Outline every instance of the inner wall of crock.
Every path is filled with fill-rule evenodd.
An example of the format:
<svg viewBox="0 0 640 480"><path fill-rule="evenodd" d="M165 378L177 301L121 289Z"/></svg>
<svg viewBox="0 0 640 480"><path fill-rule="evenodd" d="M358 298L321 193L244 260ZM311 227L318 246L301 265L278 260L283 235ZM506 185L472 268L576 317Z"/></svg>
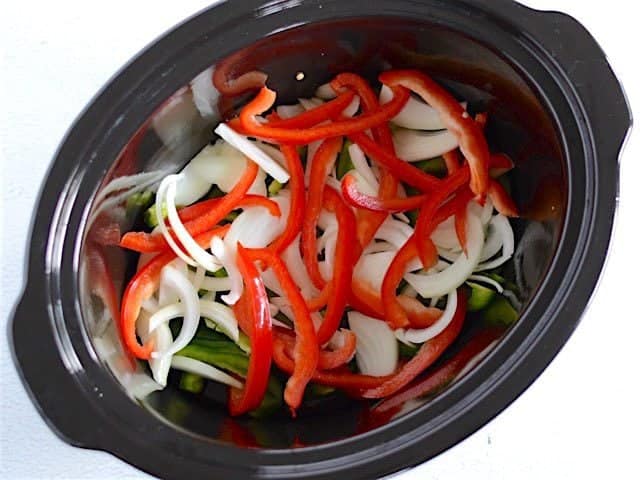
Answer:
<svg viewBox="0 0 640 480"><path fill-rule="evenodd" d="M516 221L517 250L504 273L520 289L523 311L544 277L559 238L566 200L566 182L560 145L553 122L536 95L519 74L500 54L460 33L423 22L385 18L330 22L291 29L271 36L218 62L166 100L128 143L104 181L94 204L84 250L81 283L86 326L92 338L103 337L94 343L100 356L125 387L137 376L146 374L143 367L131 372L118 349L110 312L118 308L108 299L111 288L119 299L124 286L135 270L137 256L109 245L125 231L133 228L137 212L126 201L132 194L152 188L164 174L177 171L213 137L212 128L251 96L224 96L213 87L211 79L214 68L222 69L226 78L235 78L256 68L268 74L268 85L279 93L278 102L289 103L300 97L312 97L316 87L343 71L354 71L375 82L378 72L391 68L416 68L428 72L461 98L468 100L471 110L489 112L487 134L492 151L508 153L518 166L511 174L512 194L525 218ZM398 412L384 416L370 414L370 405L341 398L303 410L295 421L283 416L271 420L229 419L224 403L224 390L211 386L198 398L170 386L149 396L142 405L170 424L194 434L240 445L273 448L318 444L342 439L375 428L429 401L425 399L411 402ZM474 333L473 321L468 320L462 335L450 350L455 353ZM115 347L104 338L114 340Z"/></svg>

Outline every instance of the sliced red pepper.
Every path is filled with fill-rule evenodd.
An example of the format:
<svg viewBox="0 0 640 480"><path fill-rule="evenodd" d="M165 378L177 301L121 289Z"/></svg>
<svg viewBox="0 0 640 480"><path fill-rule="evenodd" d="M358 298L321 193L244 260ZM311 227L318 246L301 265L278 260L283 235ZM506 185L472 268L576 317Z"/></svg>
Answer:
<svg viewBox="0 0 640 480"><path fill-rule="evenodd" d="M433 244L430 239L432 231L438 224L433 221L436 212L449 196L453 195L456 191L469 182L469 167L466 165L452 174L443 181L441 187L435 191L423 205L419 212L414 232L417 243L418 252L425 268L429 268L433 263Z"/></svg>
<svg viewBox="0 0 640 480"><path fill-rule="evenodd" d="M348 174L343 177L342 184L342 193L346 201L354 207L361 208L371 211L393 213L409 211L419 208L425 201L427 197L426 195L420 195L404 198L391 198L385 199L375 196L370 196L359 191L356 178L352 174Z"/></svg>
<svg viewBox="0 0 640 480"><path fill-rule="evenodd" d="M329 119L338 117L351 103L355 95L353 92L343 92L334 99L293 117L286 119L279 119L270 121L268 125L273 127L293 129L310 128Z"/></svg>
<svg viewBox="0 0 640 480"><path fill-rule="evenodd" d="M379 319L384 320L385 318L384 306L381 299L380 295L373 290L368 284L358 279L354 278L351 285L351 295L348 303L356 310L368 316Z"/></svg>
<svg viewBox="0 0 640 480"><path fill-rule="evenodd" d="M332 187L324 186L324 207L331 212L335 212L338 222L338 235L335 254L333 273L330 288L330 295L323 321L317 333L318 341L320 345L329 341L338 328L345 309L348 303L350 287L354 269L360 250L354 247L357 243L356 234L356 222L354 213L343 201L339 194Z"/></svg>
<svg viewBox="0 0 640 480"><path fill-rule="evenodd" d="M491 156L490 173L493 178L496 178L507 172L513 168L514 164L510 157L505 154L495 154Z"/></svg>
<svg viewBox="0 0 640 480"><path fill-rule="evenodd" d="M296 338L293 355L295 366L285 388L284 398L292 413L295 417L295 411L301 404L305 389L313 374L318 364L319 349L314 325L304 300L298 288L282 260L271 249L256 249L247 251L249 258L254 261L260 261L271 268L278 280L291 306L293 313ZM270 347L267 354L271 354Z"/></svg>
<svg viewBox="0 0 640 480"><path fill-rule="evenodd" d="M499 182L493 179L492 179L489 186L489 195L494 206L498 212L508 217L518 217L519 215L517 207L509 195Z"/></svg>
<svg viewBox="0 0 640 480"><path fill-rule="evenodd" d="M383 398L393 394L408 384L427 368L435 362L440 356L455 340L458 336L462 328L464 322L466 311L466 298L462 290L457 291L458 303L456 311L450 323L440 334L423 344L417 354L388 380L384 384L361 393L364 398Z"/></svg>
<svg viewBox="0 0 640 480"><path fill-rule="evenodd" d="M410 328L415 328L420 329L429 327L435 323L442 315L442 310L437 308L424 306L420 301L415 298L404 295L398 295L397 300L407 314Z"/></svg>
<svg viewBox="0 0 640 480"><path fill-rule="evenodd" d="M284 232L273 242L271 246L276 252L280 253L286 249L301 231L305 210L305 194L304 173L300 159L296 149L294 147L283 145L282 150L286 160L289 173L290 174L289 187L291 198L289 214Z"/></svg>
<svg viewBox="0 0 640 480"><path fill-rule="evenodd" d="M185 227L191 236L196 236L216 226L228 213L236 208L256 179L259 167L253 162L249 161L246 168L241 177L232 190L220 199L218 203L204 214L190 221L185 223ZM162 235L159 233L152 234L144 232L130 232L124 235L120 243L121 247L144 253L155 252L168 248L168 244Z"/></svg>
<svg viewBox="0 0 640 480"><path fill-rule="evenodd" d="M382 385L392 376L380 377L352 373L347 370L336 369L332 371L316 371L312 377L312 381L319 384L344 389L353 392L369 389L373 389ZM274 339L273 360L280 369L285 372L291 374L294 369L294 363L286 352L286 344L279 338Z"/></svg>
<svg viewBox="0 0 640 480"><path fill-rule="evenodd" d="M394 97L390 102L371 112L349 119L340 120L326 125L320 125L309 128L302 128L292 129L277 127L272 127L267 124L260 124L254 116L261 114L273 106L275 99L275 93L264 86L259 94L243 108L240 114L240 120L244 131L250 135L280 143L299 144L307 144L314 141L342 136L364 131L387 121L395 116L403 107L409 98L409 92L403 88L392 87Z"/></svg>
<svg viewBox="0 0 640 480"><path fill-rule="evenodd" d="M141 359L148 359L154 347L153 342L149 342L143 346L139 344L136 335L136 322L143 302L152 296L158 287L161 272L163 267L176 258L175 252L168 250L157 255L144 266L130 281L124 293L121 306L121 316L120 331L126 348L131 354ZM203 248L209 245L212 237L217 236L223 236L229 229L228 225L198 235L195 239Z"/></svg>
<svg viewBox="0 0 640 480"><path fill-rule="evenodd" d="M316 297L307 300L307 306L310 312L316 312L320 310L326 306L329 300L330 295L331 291L329 282L327 283Z"/></svg>
<svg viewBox="0 0 640 480"><path fill-rule="evenodd" d="M343 88L347 88L356 92L360 98L364 112L369 112L380 108L377 96L364 78L352 73L341 73L330 84L337 91ZM369 243L380 226L389 215L385 212L379 212L365 211L357 213L358 223L358 239L363 247ZM390 199L396 196L398 182L391 172L384 167L381 172L379 195L380 199ZM390 130L386 122L372 128L373 138L381 147L392 155L396 154Z"/></svg>
<svg viewBox="0 0 640 480"><path fill-rule="evenodd" d="M390 87L401 85L417 94L428 104L438 111L445 125L458 139L461 152L467 160L471 171L470 188L482 202L486 194L489 184L489 151L487 143L481 128L453 96L424 73L414 70L393 70L381 74L379 78L381 82Z"/></svg>
<svg viewBox="0 0 640 480"><path fill-rule="evenodd" d="M470 361L484 350L504 333L504 330L495 328L482 331L472 339L457 353L449 360L440 367L422 379L406 387L391 397L386 399L374 408L375 412L383 412L392 410L408 401L416 398L434 394L440 391L448 385L467 365Z"/></svg>
<svg viewBox="0 0 640 480"><path fill-rule="evenodd" d="M206 214L213 209L217 208L224 197L219 198L214 198L202 201L180 209L178 212L179 218L184 222L189 222L198 218ZM279 205L269 198L259 195L249 194L242 198L235 208L255 207L256 206L265 208L273 216L280 217L281 213Z"/></svg>
<svg viewBox="0 0 640 480"><path fill-rule="evenodd" d="M445 153L443 156L446 166L448 174L452 174L460 168L460 155L457 149Z"/></svg>
<svg viewBox="0 0 640 480"><path fill-rule="evenodd" d="M462 198L458 203L458 207L455 213L454 223L457 237L460 244L465 255L467 254L466 230L467 224L467 206L471 198L466 199Z"/></svg>
<svg viewBox="0 0 640 480"><path fill-rule="evenodd" d="M343 344L340 348L333 350L320 350L317 368L319 370L332 370L347 364L354 356L356 348L356 337L354 333L349 330L342 330L343 340ZM277 336L286 343L286 353L290 358L294 358L295 338L285 333L281 333Z"/></svg>
<svg viewBox="0 0 640 480"><path fill-rule="evenodd" d="M384 149L364 133L352 133L348 137L361 148L366 155L387 169L397 178L410 185L415 187L424 192L428 192L438 188L441 182L441 180L424 172L411 164L400 159L395 155Z"/></svg>
<svg viewBox="0 0 640 480"><path fill-rule="evenodd" d="M407 327L409 323L407 314L398 300L396 296L396 290L405 273L408 264L417 254L417 250L415 238L413 235L398 251L385 274L381 289L381 298L385 314L385 320L394 329Z"/></svg>
<svg viewBox="0 0 640 480"><path fill-rule="evenodd" d="M316 225L322 209L324 185L342 144L342 140L338 138L331 138L322 142L312 160L307 202L307 206L302 225L301 248L303 260L311 279L317 288L322 289L326 283L319 270L317 256Z"/></svg>
<svg viewBox="0 0 640 480"><path fill-rule="evenodd" d="M259 272L248 252L242 245L238 244L236 260L238 269L243 278L247 305L244 313L251 315L251 331L250 336L251 352L245 386L241 389L231 387L229 391L229 411L232 416L242 415L258 407L261 403L267 388L271 365L271 355L273 340L271 317L269 307L269 299Z"/></svg>

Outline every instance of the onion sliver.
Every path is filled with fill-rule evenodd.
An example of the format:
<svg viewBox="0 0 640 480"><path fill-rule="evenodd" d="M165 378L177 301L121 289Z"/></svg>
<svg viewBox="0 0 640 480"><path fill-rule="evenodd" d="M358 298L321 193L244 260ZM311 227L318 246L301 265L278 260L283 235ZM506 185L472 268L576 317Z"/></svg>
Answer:
<svg viewBox="0 0 640 480"><path fill-rule="evenodd" d="M243 384L233 377L226 373L208 364L188 357L175 355L171 361L171 367L175 369L195 374L210 380L216 381L236 388L242 388Z"/></svg>
<svg viewBox="0 0 640 480"><path fill-rule="evenodd" d="M231 287L228 294L222 296L221 299L229 305L235 304L239 299L243 292L243 280L235 261L235 250L231 251L220 237L214 236L211 241L211 251L215 254L222 264L226 271L229 279L231 283Z"/></svg>
<svg viewBox="0 0 640 480"><path fill-rule="evenodd" d="M372 288L375 292L380 293L385 274L394 258L397 252L394 250L369 254L361 256L354 269L354 277L360 281L364 282Z"/></svg>
<svg viewBox="0 0 640 480"><path fill-rule="evenodd" d="M394 333L385 322L365 315L355 311L350 311L347 315L350 328L356 336L356 361L360 372L366 375L379 376L389 375L396 370L398 363L398 345Z"/></svg>
<svg viewBox="0 0 640 480"><path fill-rule="evenodd" d="M283 119L287 119L298 115L304 112L305 110L303 106L299 104L295 104L291 105L281 105L276 108L276 112L279 117Z"/></svg>
<svg viewBox="0 0 640 480"><path fill-rule="evenodd" d="M371 167L367 161L364 153L357 144L353 144L348 147L348 151L352 162L356 170L360 175L362 179L366 182L372 191L372 194L377 196L379 187L379 183Z"/></svg>
<svg viewBox="0 0 640 480"><path fill-rule="evenodd" d="M499 214L492 218L490 223L501 238L502 250L502 254L498 257L492 260L478 264L473 271L482 271L495 268L501 265L510 259L514 253L515 245L514 234L508 218L503 215Z"/></svg>
<svg viewBox="0 0 640 480"><path fill-rule="evenodd" d="M455 221L454 216L450 216L438 225L431 234L431 238L435 245L440 248L455 251L460 251L461 247L457 235L455 228Z"/></svg>
<svg viewBox="0 0 640 480"><path fill-rule="evenodd" d="M442 314L434 324L424 329L407 329L404 335L407 341L414 343L423 343L433 338L438 335L449 325L455 314L457 307L457 292L454 290L448 294L446 307Z"/></svg>
<svg viewBox="0 0 640 480"><path fill-rule="evenodd" d="M462 285L472 273L478 262L484 241L484 234L481 221L467 210L467 254L461 253L452 265L440 272L426 275L409 273L404 276L405 280L424 298L430 298L447 294Z"/></svg>
<svg viewBox="0 0 640 480"><path fill-rule="evenodd" d="M201 285L201 289L211 292L230 291L232 282L229 277L213 277L205 276L203 280Z"/></svg>
<svg viewBox="0 0 640 480"><path fill-rule="evenodd" d="M294 281L301 291L303 297L308 298L314 297L318 294L318 290L315 286L310 278L300 253L300 233L283 252L281 256L283 261L287 267Z"/></svg>
<svg viewBox="0 0 640 480"><path fill-rule="evenodd" d="M343 111L342 114L347 117L352 117L358 112L360 105L360 99L358 96L354 96L354 97L350 103Z"/></svg>
<svg viewBox="0 0 640 480"><path fill-rule="evenodd" d="M286 183L289 179L289 174L284 168L245 137L232 130L228 125L221 123L214 131L232 146L240 151L257 164L266 172L281 183Z"/></svg>
<svg viewBox="0 0 640 480"><path fill-rule="evenodd" d="M168 220L171 227L184 248L196 264L195 265L186 258L180 257L188 264L194 266L200 266L209 271L214 272L220 269L220 264L216 258L204 250L195 240L188 231L179 217L175 204L176 184L175 180L178 176L168 176L163 182L173 177L174 181L169 181L167 186L165 206L166 206ZM172 236L160 220L159 225L164 237L171 246L175 246L177 250L181 250L179 246L175 245ZM161 214L157 218L161 219L162 217L160 208L161 204L156 201L156 215Z"/></svg>
<svg viewBox="0 0 640 480"><path fill-rule="evenodd" d="M201 316L215 324L216 328L236 343L239 338L239 331L237 322L231 309L224 304L206 299L198 299L198 306ZM181 317L185 314L185 307L183 303L173 303L162 308L152 315L148 322L150 331L154 332L173 319Z"/></svg>
<svg viewBox="0 0 640 480"><path fill-rule="evenodd" d="M487 284L493 286L498 293L503 293L504 289L500 283L486 276L482 275L471 275L468 280L475 281L475 282Z"/></svg>
<svg viewBox="0 0 640 480"><path fill-rule="evenodd" d="M326 84L321 85L316 89L315 96L323 100L329 100L337 97L337 93L333 89L329 83L324 83Z"/></svg>
<svg viewBox="0 0 640 480"><path fill-rule="evenodd" d="M444 130L436 132L425 132L413 130L401 129L392 134L397 156L401 159L409 162L413 162L437 157L457 148L458 146L458 141L455 135L448 130Z"/></svg>
<svg viewBox="0 0 640 480"><path fill-rule="evenodd" d="M181 309L181 315L183 318L182 326L177 338L175 339L170 348L162 352L153 352L152 357L157 358L161 356L169 356L176 353L190 343L196 333L200 317L200 305L197 290L193 288L187 277L171 266L167 265L162 269L160 282L165 284L175 291L180 299ZM153 331L159 324L164 323L156 319L164 308L154 314L149 320L149 330Z"/></svg>
<svg viewBox="0 0 640 480"><path fill-rule="evenodd" d="M171 355L164 355L164 353L170 349L173 342L172 334L167 322L154 329L150 328L150 320L152 316L149 313L142 311L139 316L136 323L136 330L142 341L145 343L152 341L155 347L155 351L159 353L159 357L149 359L148 363L155 381L162 386L166 386L171 362Z"/></svg>
<svg viewBox="0 0 640 480"><path fill-rule="evenodd" d="M390 121L401 127L420 130L440 130L445 128L439 113L435 109L419 99L411 96L401 111ZM380 104L387 104L393 97L393 93L389 87L383 85L380 92ZM461 104L466 108L466 103Z"/></svg>
<svg viewBox="0 0 640 480"><path fill-rule="evenodd" d="M382 224L376 232L375 235L375 239L386 241L398 248L402 247L414 232L414 230L411 226L404 223L389 216Z"/></svg>

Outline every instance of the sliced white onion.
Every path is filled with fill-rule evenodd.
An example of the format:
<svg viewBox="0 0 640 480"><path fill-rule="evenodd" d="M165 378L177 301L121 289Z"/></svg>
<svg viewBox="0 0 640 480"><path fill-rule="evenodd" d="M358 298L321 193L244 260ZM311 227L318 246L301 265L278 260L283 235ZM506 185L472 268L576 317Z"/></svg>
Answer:
<svg viewBox="0 0 640 480"><path fill-rule="evenodd" d="M391 120L396 125L406 128L420 130L440 130L445 128L439 113L435 109L412 95L398 115ZM393 97L393 91L388 87L383 85L380 92L380 104L388 103ZM466 103L462 103L463 107L466 108Z"/></svg>
<svg viewBox="0 0 640 480"><path fill-rule="evenodd" d="M201 267L197 267L195 271L191 273L191 275L190 280L193 286L196 290L200 290L205 277L206 270Z"/></svg>
<svg viewBox="0 0 640 480"><path fill-rule="evenodd" d="M308 298L314 297L319 293L318 290L313 283L304 264L300 251L300 239L301 235L299 234L283 252L281 256L294 281L301 291L303 297Z"/></svg>
<svg viewBox="0 0 640 480"><path fill-rule="evenodd" d="M362 255L372 254L375 253L393 251L397 251L397 248L393 245L387 242L383 241L373 241L367 245L363 251Z"/></svg>
<svg viewBox="0 0 640 480"><path fill-rule="evenodd" d="M229 291L231 289L232 283L229 277L215 277L205 276L200 287L202 289L211 292Z"/></svg>
<svg viewBox="0 0 640 480"><path fill-rule="evenodd" d="M360 372L366 375L379 376L389 375L396 370L398 363L398 345L393 332L385 322L365 315L355 311L350 311L347 315L350 328L356 336L356 361Z"/></svg>
<svg viewBox="0 0 640 480"><path fill-rule="evenodd" d="M414 130L400 129L393 133L393 139L396 153L399 158L408 162L413 162L436 157L453 150L458 147L458 139L454 134L447 130L435 132L427 132Z"/></svg>
<svg viewBox="0 0 640 480"><path fill-rule="evenodd" d="M457 307L457 292L454 290L448 294L447 303L445 308L442 314L435 323L428 327L423 329L410 329L406 330L405 335L406 340L413 343L423 343L439 335L451 322L455 314Z"/></svg>
<svg viewBox="0 0 640 480"><path fill-rule="evenodd" d="M328 281L332 278L335 262L335 250L336 252L338 234L337 230L328 230L324 232L321 238L326 238L324 245L324 261L319 263L321 273L324 279Z"/></svg>
<svg viewBox="0 0 640 480"><path fill-rule="evenodd" d="M188 357L175 355L171 362L171 367L175 369L195 374L207 379L215 381L237 388L242 388L243 384L233 377L219 369L216 368L208 364Z"/></svg>
<svg viewBox="0 0 640 480"><path fill-rule="evenodd" d="M298 100L300 104L303 108L305 111L311 110L325 103L322 99L316 98L299 98Z"/></svg>
<svg viewBox="0 0 640 480"><path fill-rule="evenodd" d="M502 254L498 257L492 260L478 264L473 271L482 271L495 268L501 265L510 259L514 252L515 245L514 234L509 221L504 215L498 214L493 217L490 223L500 236L502 247Z"/></svg>
<svg viewBox="0 0 640 480"><path fill-rule="evenodd" d="M217 259L202 248L188 231L179 217L176 207L175 200L177 175L167 176L163 181L159 190L163 188L166 181L167 181L165 202L168 220L173 232L180 241L188 255L182 255L182 250L175 242L168 230L162 221L159 222L160 229L165 239L176 253L181 252L179 257L188 264L194 266L200 266L209 271L214 272L220 269L221 265ZM156 214L162 219L161 204L156 201Z"/></svg>
<svg viewBox="0 0 640 480"><path fill-rule="evenodd" d="M291 105L281 105L276 108L276 112L279 117L283 119L286 119L294 117L304 112L305 110L303 106L299 104L295 104Z"/></svg>
<svg viewBox="0 0 640 480"><path fill-rule="evenodd" d="M261 277L266 288L280 297L283 297L284 293L281 287L275 274L271 268L265 270L261 273Z"/></svg>
<svg viewBox="0 0 640 480"><path fill-rule="evenodd" d="M138 335L144 343L152 340L156 352L160 355L155 358L149 358L148 363L154 379L160 386L166 386L171 362L171 355L164 355L170 348L173 342L173 337L167 322L154 329L150 328L150 320L152 316L148 313L143 311L140 314L136 322L136 331Z"/></svg>
<svg viewBox="0 0 640 480"><path fill-rule="evenodd" d="M353 275L357 279L368 284L374 291L379 293L384 279L385 274L397 253L394 249L393 251L386 251L364 255L362 255L355 266Z"/></svg>
<svg viewBox="0 0 640 480"><path fill-rule="evenodd" d="M361 149L357 144L351 144L348 149L351 160L356 170L373 191L373 195L377 195L379 187L379 183L368 162L363 151Z"/></svg>
<svg viewBox="0 0 640 480"><path fill-rule="evenodd" d="M243 293L243 280L235 261L236 254L235 250L231 251L222 239L218 236L214 236L211 241L211 250L216 256L222 264L226 271L230 282L231 283L229 293L220 298L229 305L235 304Z"/></svg>
<svg viewBox="0 0 640 480"><path fill-rule="evenodd" d="M162 268L160 283L164 283L174 290L180 299L181 309L181 315L183 319L181 330L177 337L169 348L162 352L152 352L152 358L157 358L173 355L190 343L196 332L200 317L200 306L197 292L190 283L187 277L169 265ZM155 323L154 319L158 313L157 311L149 320L149 330L153 331L163 322Z"/></svg>
<svg viewBox="0 0 640 480"><path fill-rule="evenodd" d="M489 223L492 217L493 211L494 206L489 197L486 197L484 206L480 206L475 200L471 201L469 205L474 215L479 216L482 222L485 226Z"/></svg>
<svg viewBox="0 0 640 480"><path fill-rule="evenodd" d="M212 79L213 67L209 67L194 78L191 82L191 89L194 103L203 118L213 118L217 113L217 102L219 95L219 93L213 85Z"/></svg>
<svg viewBox="0 0 640 480"><path fill-rule="evenodd" d="M281 150L274 146L270 144L256 140L254 140L255 145L280 164L285 168L287 163L285 157ZM264 178L263 180L263 186L264 184ZM248 193L253 193L252 191Z"/></svg>
<svg viewBox="0 0 640 480"><path fill-rule="evenodd" d="M455 216L450 216L438 225L431 234L431 238L435 245L440 248L459 252L461 248L455 228Z"/></svg>
<svg viewBox="0 0 640 480"><path fill-rule="evenodd" d="M338 223L336 215L326 210L322 210L318 218L317 225L321 230L326 231L331 229L338 230Z"/></svg>
<svg viewBox="0 0 640 480"><path fill-rule="evenodd" d="M270 315L272 318L276 316L279 312L279 307L271 303L269 303L269 309Z"/></svg>
<svg viewBox="0 0 640 480"><path fill-rule="evenodd" d="M429 298L443 295L453 291L465 282L478 263L484 240L484 234L481 222L478 218L467 211L467 255L461 253L452 265L440 272L426 275L409 273L404 276L405 280L414 287L419 294L424 298Z"/></svg>
<svg viewBox="0 0 640 480"><path fill-rule="evenodd" d="M411 220L410 219L406 214L402 212L398 212L398 213L393 214L394 217L403 223L408 224L409 224Z"/></svg>
<svg viewBox="0 0 640 480"><path fill-rule="evenodd" d="M385 241L393 245L397 248L401 248L409 238L413 234L414 230L411 226L404 223L389 216L382 224L375 234L376 239Z"/></svg>
<svg viewBox="0 0 640 480"><path fill-rule="evenodd" d="M470 275L469 280L490 285L493 286L498 293L503 293L504 289L500 283L486 276L482 275Z"/></svg>
<svg viewBox="0 0 640 480"><path fill-rule="evenodd" d="M240 135L225 124L221 122L215 130L216 133L231 145L240 151L257 164L266 172L281 183L286 183L289 179L289 174L281 165L266 154L244 136Z"/></svg>
<svg viewBox="0 0 640 480"><path fill-rule="evenodd" d="M416 298L418 295L417 291L410 285L408 283L402 290L402 295L412 298ZM435 306L435 304L430 306Z"/></svg>
<svg viewBox="0 0 640 480"><path fill-rule="evenodd" d="M467 363L462 369L454 378L451 382L455 382L464 376L482 361L482 360L497 344L500 340L496 340L491 342L487 347L470 359Z"/></svg>
<svg viewBox="0 0 640 480"><path fill-rule="evenodd" d="M338 96L331 86L329 82L325 84L321 85L316 89L315 96L323 100L330 100Z"/></svg>

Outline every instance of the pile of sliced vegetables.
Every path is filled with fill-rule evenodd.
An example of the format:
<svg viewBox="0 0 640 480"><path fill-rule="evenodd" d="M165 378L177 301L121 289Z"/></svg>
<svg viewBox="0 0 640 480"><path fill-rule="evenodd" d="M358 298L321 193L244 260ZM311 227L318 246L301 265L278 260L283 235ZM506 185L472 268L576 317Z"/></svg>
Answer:
<svg viewBox="0 0 640 480"><path fill-rule="evenodd" d="M491 154L484 135L485 114L476 115L425 74L408 69L381 73L379 94L360 76L345 72L317 90L317 97L274 108L277 93L265 87L231 121L216 126L217 141L201 150L179 173L163 176L153 195L145 192L143 217L150 230L127 232L119 246L140 253L137 271L123 293L118 325L125 349L131 356L147 361L158 388L165 387L170 369L182 371L181 388L198 394L209 380L229 385L229 411L234 415L267 411L285 402L294 416L310 383L346 391L350 396L385 400L384 409L415 396L432 393L462 374L518 315L507 298L517 298L512 285L496 273L514 254L514 236L508 217L518 216L516 208L498 177L514 166L506 155ZM455 341L468 319L468 312L480 312L493 327L455 358L455 365L423 375ZM277 378L288 377L283 391Z"/></svg>

